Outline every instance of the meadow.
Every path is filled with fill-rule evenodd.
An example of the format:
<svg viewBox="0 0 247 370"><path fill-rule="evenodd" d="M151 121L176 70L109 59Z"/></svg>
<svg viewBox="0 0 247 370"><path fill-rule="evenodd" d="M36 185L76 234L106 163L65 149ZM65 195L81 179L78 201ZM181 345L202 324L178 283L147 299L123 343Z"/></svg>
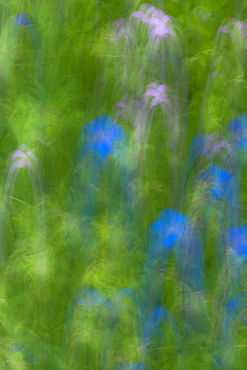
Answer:
<svg viewBox="0 0 247 370"><path fill-rule="evenodd" d="M247 3L243 0L162 1L116 0L109 1L93 0L0 0L0 370L46 369L51 370L182 370L205 369L246 370L247 352L247 220L246 162L247 158Z"/></svg>

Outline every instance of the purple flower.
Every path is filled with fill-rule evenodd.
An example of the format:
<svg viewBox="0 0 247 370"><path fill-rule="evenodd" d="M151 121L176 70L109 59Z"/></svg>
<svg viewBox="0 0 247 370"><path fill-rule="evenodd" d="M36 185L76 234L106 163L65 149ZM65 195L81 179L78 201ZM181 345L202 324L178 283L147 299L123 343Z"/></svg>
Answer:
<svg viewBox="0 0 247 370"><path fill-rule="evenodd" d="M144 4L140 7L144 10L142 11L136 11L131 14L131 17L134 18L140 19L142 22L147 23L152 18L153 14L156 9L155 7L151 6L148 5L150 4Z"/></svg>
<svg viewBox="0 0 247 370"><path fill-rule="evenodd" d="M150 106L151 110L153 107L164 103L170 106L171 106L171 103L168 97L167 96L167 92L168 86L166 85L159 85L156 83L153 83L149 84L147 89L144 95L144 97L146 100L147 101L150 97L153 98L151 102Z"/></svg>
<svg viewBox="0 0 247 370"><path fill-rule="evenodd" d="M247 23L245 22L237 21L234 27L234 28L240 30L242 33L242 38L246 38L247 36Z"/></svg>
<svg viewBox="0 0 247 370"><path fill-rule="evenodd" d="M140 115L146 114L148 113L145 108L143 101L136 99L132 100L131 99L130 103L126 103L123 101L119 102L115 105L117 109L116 118L117 116L117 118L121 116L133 119Z"/></svg>
<svg viewBox="0 0 247 370"><path fill-rule="evenodd" d="M117 19L114 23L114 27L117 29L119 29L125 22L126 24L126 22L125 18L121 18Z"/></svg>
<svg viewBox="0 0 247 370"><path fill-rule="evenodd" d="M219 141L212 146L209 152L210 157L211 155L216 153L220 151L219 150L223 148L227 150L229 152L231 152L231 148L230 144L226 141L225 140L221 140Z"/></svg>
<svg viewBox="0 0 247 370"><path fill-rule="evenodd" d="M132 18L136 18L140 20L144 23L148 24L151 30L150 39L151 42L155 40L157 37L160 38L164 38L167 34L174 35L174 32L171 27L166 23L170 21L170 16L164 14L163 11L159 10L152 6L151 7L147 4L144 4L142 8L143 8L143 11L139 11L133 12L131 16Z"/></svg>
<svg viewBox="0 0 247 370"><path fill-rule="evenodd" d="M116 117L117 118L121 116L124 116L133 119L134 117L133 107L126 103L122 101L117 103L116 102L116 106L115 104L117 110Z"/></svg>
<svg viewBox="0 0 247 370"><path fill-rule="evenodd" d="M228 35L229 35L230 32L228 26L222 26L218 29L218 33L224 33Z"/></svg>
<svg viewBox="0 0 247 370"><path fill-rule="evenodd" d="M206 134L199 134L195 136L190 145L190 152L192 157L196 158L197 156L204 155L209 158L214 154L218 153L222 148L223 148L229 152L232 152L232 148L230 144L225 140L224 139L223 135L222 135L217 132L214 132L208 135Z"/></svg>
<svg viewBox="0 0 247 370"><path fill-rule="evenodd" d="M212 134L206 136L205 144L203 150L203 154L207 156L207 157L211 157L213 154L217 153L223 148L229 152L232 152L232 148L230 144L225 140L224 139L223 135L222 135L217 132L213 132Z"/></svg>
<svg viewBox="0 0 247 370"><path fill-rule="evenodd" d="M130 39L132 39L132 41L135 41L135 37L132 30L131 31L130 25L124 18L120 18L115 21L114 26L116 30L116 32L114 38L117 39L124 37L127 42Z"/></svg>
<svg viewBox="0 0 247 370"><path fill-rule="evenodd" d="M169 16L164 14L163 11L159 10L152 6L149 6L149 4L143 4L142 9L144 10L142 11L136 11L132 13L131 17L134 18L140 19L143 23L146 23L150 25L151 27L156 25L160 23L162 20L162 22L166 22L170 20L170 18Z"/></svg>
<svg viewBox="0 0 247 370"><path fill-rule="evenodd" d="M117 117L123 117L126 119L130 119L134 127L134 138L137 144L139 144L138 143L142 145L145 140L146 137L147 123L149 113L149 109L147 109L146 105L143 100L144 99L140 100L136 99L135 100L131 100L128 104L122 101L116 104L117 111L116 116Z"/></svg>
<svg viewBox="0 0 247 370"><path fill-rule="evenodd" d="M157 22L152 28L152 30L150 36L150 41L153 41L157 38L163 38L168 34L174 36L174 32L173 31L169 25L167 25L166 21L162 20L157 20Z"/></svg>
<svg viewBox="0 0 247 370"><path fill-rule="evenodd" d="M222 26L218 29L218 33L224 33L228 35L232 38L233 36L233 32L236 30L241 32L242 39L247 38L247 23L242 21L238 21L237 19L233 18L232 18L227 21L228 24L234 23L234 24L230 29L229 25L226 25Z"/></svg>

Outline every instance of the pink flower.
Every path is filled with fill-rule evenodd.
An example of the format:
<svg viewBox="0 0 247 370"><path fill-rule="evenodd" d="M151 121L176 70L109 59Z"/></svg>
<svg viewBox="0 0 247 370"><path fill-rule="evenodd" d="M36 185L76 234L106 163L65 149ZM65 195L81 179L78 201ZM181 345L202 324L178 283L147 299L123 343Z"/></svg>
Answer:
<svg viewBox="0 0 247 370"><path fill-rule="evenodd" d="M171 106L171 103L168 97L167 96L167 85L159 85L156 83L153 83L149 84L147 89L144 95L144 97L147 101L150 97L153 98L150 105L150 108L152 108L163 103L165 103Z"/></svg>
<svg viewBox="0 0 247 370"><path fill-rule="evenodd" d="M154 41L155 38L164 38L167 34L174 35L172 28L166 23L171 20L169 16L164 14L164 12L154 7L149 7L149 5L145 3L143 7L144 11L137 11L132 13L131 17L139 19L144 23L148 24L151 30L150 39L150 41Z"/></svg>

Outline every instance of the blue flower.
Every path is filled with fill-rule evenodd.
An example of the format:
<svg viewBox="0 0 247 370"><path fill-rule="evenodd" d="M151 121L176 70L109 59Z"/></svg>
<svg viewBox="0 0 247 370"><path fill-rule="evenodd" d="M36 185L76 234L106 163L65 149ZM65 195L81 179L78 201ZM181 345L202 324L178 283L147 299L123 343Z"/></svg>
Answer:
<svg viewBox="0 0 247 370"><path fill-rule="evenodd" d="M233 249L238 253L237 254L245 259L247 258L247 224L238 227L234 227L228 228L225 232L226 243Z"/></svg>
<svg viewBox="0 0 247 370"><path fill-rule="evenodd" d="M191 142L189 148L188 152L189 168L194 165L196 158L200 156L204 156L208 160L212 160L212 156L217 154L221 154L220 155L224 162L231 157L231 163L235 156L234 157L235 152L232 147L232 145L228 143L225 139L223 135L218 132L212 132L210 135L201 133L195 136Z"/></svg>
<svg viewBox="0 0 247 370"><path fill-rule="evenodd" d="M222 167L214 164L208 166L205 171L203 171L199 177L200 179L209 183L210 185L210 193L212 197L217 199L225 197L226 198L231 197L235 194L236 186L235 180L234 176L230 173L222 169Z"/></svg>
<svg viewBox="0 0 247 370"><path fill-rule="evenodd" d="M30 23L29 16L27 14L21 13L16 13L18 14L14 17L14 21L18 24L26 27L30 27Z"/></svg>
<svg viewBox="0 0 247 370"><path fill-rule="evenodd" d="M232 121L231 121L229 130L233 145L238 149L247 149L247 113L243 113L238 116Z"/></svg>
<svg viewBox="0 0 247 370"><path fill-rule="evenodd" d="M190 144L189 150L189 154L192 161L196 157L204 155L204 148L207 138L208 135L204 134L197 134L192 140Z"/></svg>
<svg viewBox="0 0 247 370"><path fill-rule="evenodd" d="M231 340L231 332L234 322L238 321L242 321L243 325L247 325L246 309L246 305L247 301L246 300L247 296L246 292L242 292L236 296L232 299L227 301L225 304L225 314L223 330L222 334L224 343L228 340L228 346L232 345Z"/></svg>
<svg viewBox="0 0 247 370"><path fill-rule="evenodd" d="M196 230L195 226L188 216L180 213L176 210L171 208L167 208L160 213L157 220L150 227L149 244L150 244L146 262L144 289L148 289L146 286L150 287L150 283L157 271L157 269L165 271L170 252L173 250L177 263L178 273L185 284L189 286L194 290L202 290L204 286L204 282L203 255L201 243L196 234ZM160 297L157 296L156 305L160 305Z"/></svg>
<svg viewBox="0 0 247 370"><path fill-rule="evenodd" d="M246 307L246 300L247 296L246 292L242 292L244 293L241 293L232 299L226 302L225 306L228 314L237 313L240 309L240 311Z"/></svg>
<svg viewBox="0 0 247 370"><path fill-rule="evenodd" d="M155 271L157 263L161 264L160 268L165 268L170 251L173 247L176 241L182 240L184 230L188 220L186 216L181 214L175 209L171 208L167 208L160 212L158 216L156 221L151 224L149 230L149 251L147 256L146 269L146 273L151 273L151 274ZM148 286L150 283L150 278L148 278Z"/></svg>
<svg viewBox="0 0 247 370"><path fill-rule="evenodd" d="M171 208L167 208L160 213L157 221L153 222L151 226L151 235L155 235L159 238L159 242L160 246L158 247L165 247L172 248L176 240L181 239L184 231L187 225L188 227L189 218L185 215L181 214L176 210ZM156 241L158 241L157 239L156 237Z"/></svg>
<svg viewBox="0 0 247 370"><path fill-rule="evenodd" d="M93 150L101 160L104 160L107 155L113 152L115 142L124 142L124 129L114 123L110 116L106 115L100 115L93 121L86 124L83 130L87 137L86 141L81 151L81 156Z"/></svg>

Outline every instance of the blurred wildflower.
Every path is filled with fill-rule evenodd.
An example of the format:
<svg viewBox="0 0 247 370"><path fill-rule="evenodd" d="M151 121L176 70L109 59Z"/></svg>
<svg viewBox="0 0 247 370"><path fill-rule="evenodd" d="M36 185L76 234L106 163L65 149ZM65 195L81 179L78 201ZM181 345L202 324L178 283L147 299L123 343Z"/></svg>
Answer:
<svg viewBox="0 0 247 370"><path fill-rule="evenodd" d="M172 29L168 24L167 26L167 22L162 20L158 20L157 24L152 27L152 30L150 36L150 41L154 41L157 38L161 39L166 37L165 36L169 34L173 36L175 35L173 30Z"/></svg>
<svg viewBox="0 0 247 370"><path fill-rule="evenodd" d="M10 158L10 168L7 179L6 184L6 188L5 192L8 193L10 185L14 186L18 173L21 168L26 168L30 177L33 186L33 190L36 202L41 201L38 197L42 197L42 202L44 196L43 192L43 188L38 159L32 151L25 145L20 145L12 154Z"/></svg>
<svg viewBox="0 0 247 370"><path fill-rule="evenodd" d="M44 249L45 241L45 236L46 232L45 221L44 193L38 158L31 151L28 146L24 145L20 145L10 156L6 167L9 169L5 186L4 193L4 197L1 210L2 214L0 218L0 251L2 262L4 262L4 240L3 219L6 219L6 215L4 215L8 200L8 197L12 195L14 191L20 170L25 169L29 176L32 186L32 191L33 193L35 206L40 208L39 209L36 214L37 216L37 224L42 230L42 234L44 239L38 243L39 247ZM40 248L39 253L42 250ZM41 258L39 262L42 260Z"/></svg>
<svg viewBox="0 0 247 370"><path fill-rule="evenodd" d="M227 245L231 247L237 254L237 255L241 257L245 260L247 257L247 224L238 227L234 227L228 228L225 232L225 236Z"/></svg>
<svg viewBox="0 0 247 370"><path fill-rule="evenodd" d="M205 150L205 154L209 155L210 156L219 152L221 150L219 149L224 149L228 151L229 152L231 151L231 147L229 143L227 141L223 140L219 140L219 141L212 145L211 148L209 148L206 146L204 150Z"/></svg>
<svg viewBox="0 0 247 370"><path fill-rule="evenodd" d="M158 220L154 222L151 226L151 233L159 237L159 241L160 245L156 244L158 238L155 238L155 243L153 252L156 254L159 249L165 247L172 248L172 247L176 240L181 238L186 227L188 225L189 219L186 215L180 214L174 209L168 208L161 212L158 217Z"/></svg>
<svg viewBox="0 0 247 370"><path fill-rule="evenodd" d="M218 153L221 149L225 149L228 153L232 155L232 149L231 145L227 142L221 134L217 132L214 132L210 134L199 134L195 136L191 142L189 150L189 154L191 159L195 159L199 156L201 156L205 155L208 159L214 154Z"/></svg>
<svg viewBox="0 0 247 370"><path fill-rule="evenodd" d="M163 103L168 104L166 105L172 106L170 101L167 95L167 92L168 86L164 85L165 84L160 85L154 82L150 84L149 84L145 93L144 92L144 97L147 102L150 98L154 98L151 101L150 106L151 110L154 106L160 105Z"/></svg>
<svg viewBox="0 0 247 370"><path fill-rule="evenodd" d="M242 33L242 38L247 38L247 23L245 22L239 21L238 20L235 24L234 28L238 30Z"/></svg>
<svg viewBox="0 0 247 370"><path fill-rule="evenodd" d="M14 18L15 23L16 23L23 26L28 27L30 27L31 26L29 16L27 14L21 13L17 13L17 14Z"/></svg>
<svg viewBox="0 0 247 370"><path fill-rule="evenodd" d="M247 299L247 294L246 292L242 292L244 293L241 293L232 299L226 302L225 306L227 312L230 316L232 313L236 313L240 311L240 312L247 307L246 304L247 304L246 297ZM238 319L244 321L244 319L240 318Z"/></svg>
<svg viewBox="0 0 247 370"><path fill-rule="evenodd" d="M151 21L152 23L152 19L154 14L157 10L155 7L151 6L148 4L142 4L141 9L143 9L143 11L136 11L131 14L132 19L133 18L136 18L140 20L145 23L149 23Z"/></svg>
<svg viewBox="0 0 247 370"><path fill-rule="evenodd" d="M229 35L229 28L226 26L222 26L218 29L218 33L223 33Z"/></svg>
<svg viewBox="0 0 247 370"><path fill-rule="evenodd" d="M154 7L144 3L142 7L143 11L136 11L132 13L131 17L134 18L138 19L144 23L148 24L151 30L150 37L150 41L154 41L157 37L159 38L163 38L168 34L174 35L172 28L166 23L171 20L169 16L164 14L161 10L157 9Z"/></svg>
<svg viewBox="0 0 247 370"><path fill-rule="evenodd" d="M118 39L122 37L124 37L126 41L133 40L131 41L135 41L135 37L133 31L130 26L129 22L126 19L122 18L118 18L114 23L114 25L113 25L116 31L115 36L114 34L114 39Z"/></svg>
<svg viewBox="0 0 247 370"><path fill-rule="evenodd" d="M222 169L222 167L214 164L213 164L209 166L200 174L199 178L204 181L208 182L210 186L210 194L213 198L220 199L218 198L232 199L235 195L236 197L236 184L235 177L230 173Z"/></svg>
<svg viewBox="0 0 247 370"><path fill-rule="evenodd" d="M247 149L247 113L242 113L233 120L231 121L229 130L232 143L236 148L237 149Z"/></svg>
<svg viewBox="0 0 247 370"><path fill-rule="evenodd" d="M129 119L134 119L137 117L142 115L143 116L147 114L148 113L146 109L143 101L139 99L134 99L127 103L123 101L116 103L116 107L117 111L116 114L116 118L120 117L131 118Z"/></svg>
<svg viewBox="0 0 247 370"><path fill-rule="evenodd" d="M193 159L198 158L196 157L200 156L204 155L204 148L207 137L207 135L205 134L197 134L192 140L190 144L189 151L190 158Z"/></svg>
<svg viewBox="0 0 247 370"><path fill-rule="evenodd" d="M230 38L234 39L236 35L241 34L240 35L241 39L243 39L243 40L247 38L247 23L242 21L240 21L234 18L232 18L228 20L225 25L221 26L218 30L218 34L225 34L229 36ZM237 30L237 34L236 33Z"/></svg>
<svg viewBox="0 0 247 370"><path fill-rule="evenodd" d="M171 208L167 208L159 214L158 219L150 225L149 240L149 250L147 256L144 284L150 287L150 283L157 272L157 269L161 269L165 271L170 252L173 250L177 263L178 272L181 280L195 291L204 290L203 254L200 242L196 234L196 229L193 223L188 216L181 214L176 210ZM154 299L157 305L160 304L161 297L157 295Z"/></svg>
<svg viewBox="0 0 247 370"><path fill-rule="evenodd" d="M116 141L120 142L124 142L124 133L123 129L119 126L113 123L113 120L107 115L99 115L94 121L87 123L83 128L84 133L85 131L86 137L86 141L81 151L80 156L93 150L97 155L99 159L103 161L107 155L113 152L114 148L114 144Z"/></svg>
<svg viewBox="0 0 247 370"><path fill-rule="evenodd" d="M221 134L217 132L214 132L206 136L205 144L203 150L203 154L207 156L207 157L211 157L212 155L217 153L223 148L230 153L232 152L232 150L231 146L224 138Z"/></svg>
<svg viewBox="0 0 247 370"><path fill-rule="evenodd" d="M125 119L130 120L133 125L134 131L134 137L137 149L141 146L146 143L148 127L149 110L146 105L144 99L133 99L126 103L124 100L126 100L125 96L122 101L116 104L116 118L121 117Z"/></svg>

